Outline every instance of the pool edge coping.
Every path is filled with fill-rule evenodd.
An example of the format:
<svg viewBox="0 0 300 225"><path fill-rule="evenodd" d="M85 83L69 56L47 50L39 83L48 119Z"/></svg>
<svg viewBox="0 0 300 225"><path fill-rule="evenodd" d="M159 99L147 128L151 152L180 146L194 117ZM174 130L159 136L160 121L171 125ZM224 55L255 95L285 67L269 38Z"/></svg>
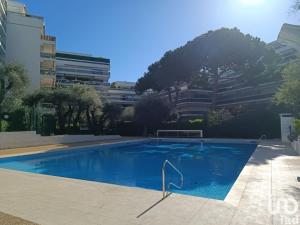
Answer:
<svg viewBox="0 0 300 225"><path fill-rule="evenodd" d="M253 166L250 162L253 160L253 156L258 149L260 145L259 141L254 139L229 139L215 138L217 139L211 138L165 138L145 137L145 138L129 140L116 140L116 142L101 143L93 144L89 144L82 146L78 146L58 148L43 150L38 151L4 155L0 155L0 159L22 156L53 152L68 151L68 150L73 151L78 149L101 146L101 147L106 146L112 145L124 144L128 143L129 144L142 142L154 140L162 140L166 141L170 140L174 141L187 141L198 142L200 141L214 143L223 143L246 144L257 144L257 146L253 152L249 159L245 165L229 191L226 196L223 200L218 200L229 204L233 206L237 207L238 204L243 194L243 192L247 184L248 176L249 178ZM97 183L102 183L110 185L115 185L117 184L113 184L101 182ZM212 198L200 197L203 198L213 200L217 200ZM174 194L183 195L185 194L175 193ZM71 177L66 179L72 179ZM117 185L118 186L124 186L122 185ZM150 190L149 188L145 190Z"/></svg>
<svg viewBox="0 0 300 225"><path fill-rule="evenodd" d="M61 147L56 147L49 149L33 151L24 152L0 155L0 159L13 157L31 155L50 152L63 151L81 149L79 148L93 147L119 144L126 143L142 142L152 140L163 140L167 141L170 140L174 141L174 140L179 142L182 141L189 141L196 142L200 141L206 142L219 143L250 144L254 144L254 143L258 145L258 140L254 139L237 139L207 138L161 138L149 137L145 137L143 138L139 138L128 140L122 140L118 139L112 142L97 143L84 145L75 146L69 147L71 146ZM47 147L48 145L44 146L32 146L35 147ZM29 148L31 147L27 147L25 148Z"/></svg>
<svg viewBox="0 0 300 225"><path fill-rule="evenodd" d="M104 146L109 145L113 145L125 143L144 142L142 141L148 140L148 138L145 138L141 139L123 140L116 140L116 142L111 142L92 144L82 145L70 147L66 146L67 147L48 149L35 151L31 151L19 153L12 154L0 155L0 159L8 158L13 157L21 156L32 155L50 152L57 152L62 151L73 150L90 147Z"/></svg>
<svg viewBox="0 0 300 225"><path fill-rule="evenodd" d="M254 163L253 165L254 159L254 157L253 157L259 150L261 146L259 142L257 142L257 146L250 157L240 173L238 177L232 186L230 190L227 195L223 201L235 207L238 207L240 201L243 195L245 189L248 183L248 179L251 177L252 171L254 168Z"/></svg>

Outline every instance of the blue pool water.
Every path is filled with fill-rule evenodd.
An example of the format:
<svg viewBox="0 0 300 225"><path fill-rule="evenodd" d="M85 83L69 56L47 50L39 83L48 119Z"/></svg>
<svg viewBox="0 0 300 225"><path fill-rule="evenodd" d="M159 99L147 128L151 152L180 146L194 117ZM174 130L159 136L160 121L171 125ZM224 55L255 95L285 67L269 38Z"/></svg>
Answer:
<svg viewBox="0 0 300 225"><path fill-rule="evenodd" d="M165 142L150 141L137 143L112 145L84 148L73 150L52 152L23 156L0 159L0 168L3 168L28 172L94 181L136 187L158 190L162 188L161 171L163 162L167 159L175 165L184 175L184 185L182 190L171 189L173 192L183 194L223 200L226 196L256 147L256 144L225 144L205 143L202 149L201 143ZM166 182L179 182L179 177L171 168L167 168Z"/></svg>

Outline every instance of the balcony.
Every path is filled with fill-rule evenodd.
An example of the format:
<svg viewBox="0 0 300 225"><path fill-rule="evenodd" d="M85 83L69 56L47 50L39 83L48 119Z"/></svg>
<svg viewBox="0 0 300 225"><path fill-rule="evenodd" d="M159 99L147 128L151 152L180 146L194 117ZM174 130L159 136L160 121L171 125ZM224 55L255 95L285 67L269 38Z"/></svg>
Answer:
<svg viewBox="0 0 300 225"><path fill-rule="evenodd" d="M56 37L47 35L41 35L41 40L50 41L55 42L56 41Z"/></svg>
<svg viewBox="0 0 300 225"><path fill-rule="evenodd" d="M41 52L40 55L41 58L54 59L55 59L55 54L51 53L47 53Z"/></svg>

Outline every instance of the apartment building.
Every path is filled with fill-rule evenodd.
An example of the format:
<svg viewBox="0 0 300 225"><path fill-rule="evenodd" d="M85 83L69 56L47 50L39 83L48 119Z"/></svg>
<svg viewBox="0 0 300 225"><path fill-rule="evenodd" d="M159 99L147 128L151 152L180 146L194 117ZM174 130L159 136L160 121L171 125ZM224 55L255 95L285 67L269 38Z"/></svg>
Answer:
<svg viewBox="0 0 300 225"><path fill-rule="evenodd" d="M265 82L255 86L247 85L243 85L242 82L237 82L239 77L235 76L230 77L226 77L229 79L221 80L221 87L218 91L217 96L217 107L223 108L226 107L233 107L239 105L247 105L259 104L261 105L265 104L270 103L275 93L278 89L282 82L281 80L270 82ZM268 45L281 57L281 62L279 66L283 66L289 63L293 62L299 58L300 54L300 25L283 24L279 34L277 40Z"/></svg>
<svg viewBox="0 0 300 225"><path fill-rule="evenodd" d="M178 118L184 119L185 118L190 118L201 117L205 115L205 113L207 113L211 107L212 103L212 93L214 93L210 90L200 89L184 89L179 92L179 94L176 106L174 113L178 114Z"/></svg>
<svg viewBox="0 0 300 225"><path fill-rule="evenodd" d="M258 105L262 105L270 103L276 91L281 83L279 80L274 82L270 82L264 83L254 86L240 86L229 88L230 87L225 87L220 84L220 87L215 94L211 89L192 89L184 88L177 93L178 97L175 108L174 113L177 114L178 119L193 118L203 117L213 107L216 109L221 109L225 108L230 109L243 106L245 107L250 106ZM168 101L168 94L165 92L161 92L160 96ZM175 89L171 94L174 101L176 94ZM214 106L213 104L213 96L216 95L216 101Z"/></svg>
<svg viewBox="0 0 300 225"><path fill-rule="evenodd" d="M281 29L280 32L276 41L270 43L269 46L273 49L274 49L277 54L281 56L282 59L281 64L284 65L292 61L295 61L300 55L300 26L298 25L284 24Z"/></svg>
<svg viewBox="0 0 300 225"><path fill-rule="evenodd" d="M101 91L103 86L109 87L108 81L110 76L110 60L99 57L94 57L90 55L64 52L56 52L56 37L52 36L46 34L44 21L43 17L35 16L29 14L25 5L17 1L9 0L0 0L1 7L0 12L0 59L4 58L6 63L16 63L24 66L30 78L30 85L29 89L33 90L41 88L53 88L57 85L63 87L78 84L83 84L93 86L96 90ZM6 55L4 56L6 48Z"/></svg>
<svg viewBox="0 0 300 225"><path fill-rule="evenodd" d="M240 78L240 74L233 71L228 71L219 78L219 84L216 93L213 92L210 88L204 89L191 89L184 85L179 90L177 103L176 105L175 112L180 119L198 117L204 116L213 106L213 96L215 95L216 101L214 107L218 109L226 108L228 109L243 106L265 105L271 102L275 93L278 89L282 82L281 80L276 80L269 82L265 82L258 85L245 84ZM269 47L273 48L277 54L281 56L282 60L279 66L283 66L296 60L300 55L300 26L287 24L283 24L277 40L269 44ZM161 92L160 95L167 100L168 96L167 92ZM173 90L172 95L174 99L176 94L176 90Z"/></svg>
<svg viewBox="0 0 300 225"><path fill-rule="evenodd" d="M59 87L65 87L70 86L76 84L82 84L87 85L93 87L98 91L102 91L104 87L108 87L109 85L108 81L110 77L110 60L105 58L99 57L94 57L90 55L76 53L64 52L56 52L56 85Z"/></svg>
<svg viewBox="0 0 300 225"><path fill-rule="evenodd" d="M55 50L56 46L54 37L48 36L45 33L44 17L35 16L28 14L27 9L25 5L16 1L8 0L7 3L6 37L6 54L5 59L6 63L16 63L24 66L30 79L30 89L32 90L47 87L54 87L55 83Z"/></svg>
<svg viewBox="0 0 300 225"><path fill-rule="evenodd" d="M4 62L5 61L6 43L6 29L7 11L7 4L6 0L1 0L0 3L0 61Z"/></svg>
<svg viewBox="0 0 300 225"><path fill-rule="evenodd" d="M116 104L122 106L120 107L124 107L133 106L134 105L136 101L138 101L140 97L136 94L135 89L135 82L117 81L112 83L110 87L103 91L102 90L101 97L102 95L104 101L107 102Z"/></svg>
<svg viewBox="0 0 300 225"><path fill-rule="evenodd" d="M41 35L40 59L40 84L41 88L54 88L56 84L56 38L52 36L46 35Z"/></svg>

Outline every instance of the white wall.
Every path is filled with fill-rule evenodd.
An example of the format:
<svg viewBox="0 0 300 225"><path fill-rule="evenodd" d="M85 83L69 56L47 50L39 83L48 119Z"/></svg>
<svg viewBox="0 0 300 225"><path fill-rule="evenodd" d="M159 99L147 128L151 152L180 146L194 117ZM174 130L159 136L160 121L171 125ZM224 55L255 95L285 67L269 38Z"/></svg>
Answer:
<svg viewBox="0 0 300 225"><path fill-rule="evenodd" d="M281 119L281 139L283 143L290 143L288 137L290 134L290 132L292 129L294 118L291 114L282 114L280 115Z"/></svg>
<svg viewBox="0 0 300 225"><path fill-rule="evenodd" d="M23 16L25 15L9 12L8 13L7 18L6 57L6 63L18 63L24 65L30 79L30 89L38 89L40 86L40 59L41 31L43 28L43 20L42 18Z"/></svg>
<svg viewBox="0 0 300 225"><path fill-rule="evenodd" d="M292 147L297 153L299 156L300 154L300 138L298 138L298 140L291 143Z"/></svg>
<svg viewBox="0 0 300 225"><path fill-rule="evenodd" d="M64 144L73 143L88 142L95 141L112 140L118 139L122 138L118 135L107 135L103 136L85 135L67 135L49 136L43 137L39 135L38 134L37 136L35 132L27 131L29 132L0 132L0 150L2 149L6 149L22 147L38 146L56 144Z"/></svg>

